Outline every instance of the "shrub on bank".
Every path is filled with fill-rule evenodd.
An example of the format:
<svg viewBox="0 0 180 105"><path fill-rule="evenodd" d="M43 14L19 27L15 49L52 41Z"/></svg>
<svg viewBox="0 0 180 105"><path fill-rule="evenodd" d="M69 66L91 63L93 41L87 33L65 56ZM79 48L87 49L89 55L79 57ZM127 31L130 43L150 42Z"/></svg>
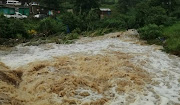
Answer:
<svg viewBox="0 0 180 105"><path fill-rule="evenodd" d="M74 29L79 28L80 28L81 31L83 26L84 27L85 27L83 21L80 16L76 16L75 14L70 13L66 13L61 15L57 18L59 22L61 22L67 26L70 32L72 32Z"/></svg>
<svg viewBox="0 0 180 105"><path fill-rule="evenodd" d="M148 25L143 27L138 30L140 34L140 38L147 40L152 40L162 36L162 28L158 26L155 24L150 24Z"/></svg>
<svg viewBox="0 0 180 105"><path fill-rule="evenodd" d="M9 38L12 36L9 36L10 26L9 27L10 21L10 20L6 18L2 15L0 15L0 38Z"/></svg>
<svg viewBox="0 0 180 105"><path fill-rule="evenodd" d="M180 22L175 23L174 25L167 27L163 29L163 34L168 38L175 37L176 38L180 38Z"/></svg>
<svg viewBox="0 0 180 105"><path fill-rule="evenodd" d="M174 37L176 38L171 38L167 39L166 43L165 41L165 46L164 46L166 51L169 52L174 53L172 54L180 55L180 38L178 38Z"/></svg>
<svg viewBox="0 0 180 105"><path fill-rule="evenodd" d="M99 23L101 28L108 28L121 29L126 29L127 27L127 25L124 19L122 18L104 18L106 19L103 19L102 18L101 23Z"/></svg>
<svg viewBox="0 0 180 105"><path fill-rule="evenodd" d="M180 22L177 22L177 23L171 26L164 28L163 31L164 36L168 39L167 40L165 43L165 50L172 53L179 55L180 55Z"/></svg>
<svg viewBox="0 0 180 105"><path fill-rule="evenodd" d="M77 15L72 13L65 13L59 16L58 19L60 21L67 26L68 26L70 32L71 32L76 29L78 28L79 29L82 31L88 31L95 30L97 28L100 18L97 12L92 10L93 11L90 11L86 14Z"/></svg>
<svg viewBox="0 0 180 105"><path fill-rule="evenodd" d="M15 19L8 19L2 15L0 17L0 31L1 29L0 34L0 38L27 38L29 37L25 28L24 22L21 21L23 20Z"/></svg>
<svg viewBox="0 0 180 105"><path fill-rule="evenodd" d="M22 22L22 21L18 19L14 19L13 21L12 19L9 25L10 27L10 34L12 38L20 38L20 37L24 38L28 38L29 36L27 33L26 29L25 28L24 22Z"/></svg>
<svg viewBox="0 0 180 105"><path fill-rule="evenodd" d="M63 23L59 22L54 19L50 18L46 18L42 20L41 20L38 27L38 31L41 33L45 34L46 35L50 35L60 32L65 32L66 28L66 27Z"/></svg>

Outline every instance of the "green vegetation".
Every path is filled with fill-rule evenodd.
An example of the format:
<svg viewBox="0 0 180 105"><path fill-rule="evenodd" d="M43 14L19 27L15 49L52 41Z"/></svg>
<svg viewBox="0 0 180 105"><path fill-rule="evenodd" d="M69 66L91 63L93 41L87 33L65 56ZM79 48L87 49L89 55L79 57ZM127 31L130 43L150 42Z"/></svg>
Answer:
<svg viewBox="0 0 180 105"><path fill-rule="evenodd" d="M180 22L175 23L174 25L164 28L163 32L165 32L163 34L168 38L175 37L176 38L180 38Z"/></svg>
<svg viewBox="0 0 180 105"><path fill-rule="evenodd" d="M179 21L180 17L179 13L180 13L179 9L180 5L180 1L178 0L165 0L167 1L159 0L119 0L117 7L120 13L124 15L124 17L129 17L123 20L129 20L124 22L127 24L127 28L134 28L138 29L140 34L140 38L147 40L148 43L153 44L162 44L167 52L174 53L172 54L180 55L180 25Z"/></svg>
<svg viewBox="0 0 180 105"><path fill-rule="evenodd" d="M180 22L177 23L171 26L164 28L163 33L163 34L167 39L167 41L165 43L165 47L166 51L170 52L174 54L180 55Z"/></svg>
<svg viewBox="0 0 180 105"><path fill-rule="evenodd" d="M30 43L39 42L32 45L38 45L38 43L54 42L59 43L71 43L81 35L84 36L96 36L103 35L109 32L124 30L132 28L139 29L140 37L145 40L152 44L162 44L167 52L173 53L179 55L180 47L179 49L180 43L179 39L180 27L180 13L179 9L180 5L180 0L168 0L164 1L160 0L119 0L116 2L118 0L88 0L84 1L80 0L53 0L55 1L40 0L41 5L48 6L48 7L61 10L61 14L51 17L46 18L42 20L35 20L30 18L24 20L12 19L8 19L1 15L0 18L0 45L7 41L7 39L15 40L18 39L18 42L24 42L29 41ZM112 9L112 13L110 16L106 16L101 20L100 15L99 7L108 8ZM66 12L67 9L73 9L73 13Z"/></svg>
<svg viewBox="0 0 180 105"><path fill-rule="evenodd" d="M140 36L141 38L147 40L151 40L155 39L159 37L162 37L162 28L155 24L150 24L146 26L144 26L144 27L139 29L140 34L141 32Z"/></svg>
<svg viewBox="0 0 180 105"><path fill-rule="evenodd" d="M21 20L15 19L8 19L1 15L0 18L0 31L1 29L0 34L0 38L27 38L29 37L25 29L24 21L23 23Z"/></svg>
<svg viewBox="0 0 180 105"><path fill-rule="evenodd" d="M42 20L41 20L37 29L38 31L46 35L52 35L59 32L65 32L66 28L65 25L60 22L59 22L54 19L50 18L46 18Z"/></svg>

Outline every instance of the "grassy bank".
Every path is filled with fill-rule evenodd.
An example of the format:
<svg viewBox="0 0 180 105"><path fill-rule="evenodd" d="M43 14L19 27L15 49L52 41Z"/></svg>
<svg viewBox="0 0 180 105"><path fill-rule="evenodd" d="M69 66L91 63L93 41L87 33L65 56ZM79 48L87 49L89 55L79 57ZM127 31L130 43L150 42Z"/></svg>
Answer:
<svg viewBox="0 0 180 105"><path fill-rule="evenodd" d="M155 24L150 24L139 29L141 39L148 40L146 41L150 44L155 44L162 45L164 46L164 50L169 53L170 53L180 56L180 22L176 22L176 23L170 26L165 26L167 27L161 26L159 26Z"/></svg>
<svg viewBox="0 0 180 105"><path fill-rule="evenodd" d="M174 25L167 27L163 29L163 34L167 39L165 43L165 47L164 45L166 51L180 56L180 22L175 23Z"/></svg>

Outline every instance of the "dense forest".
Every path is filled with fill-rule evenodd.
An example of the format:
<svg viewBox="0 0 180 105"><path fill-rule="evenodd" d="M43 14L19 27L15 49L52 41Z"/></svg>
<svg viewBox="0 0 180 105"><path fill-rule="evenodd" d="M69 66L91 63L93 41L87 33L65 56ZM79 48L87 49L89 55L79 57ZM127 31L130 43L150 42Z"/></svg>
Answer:
<svg viewBox="0 0 180 105"><path fill-rule="evenodd" d="M133 28L138 30L140 34L140 38L147 40L148 43L153 44L159 44L163 45L166 51L175 54L179 55L180 53L180 0L85 0L38 0L34 0L44 6L59 9L62 11L61 14L49 17L41 20L30 18L22 20L16 19L8 19L1 15L0 18L0 44L6 45L7 40L12 39L18 39L20 43L21 41L24 42L34 39L34 38L43 39L56 37L52 39L57 43L69 43L73 42L73 39L77 39L80 36L93 36L102 35L106 33L123 30L129 29ZM99 7L105 7L110 8L112 11L112 15L101 19L99 13ZM68 9L73 9L73 13L65 11ZM29 0L21 0L21 2L32 2ZM57 40L57 38L60 39L62 40Z"/></svg>

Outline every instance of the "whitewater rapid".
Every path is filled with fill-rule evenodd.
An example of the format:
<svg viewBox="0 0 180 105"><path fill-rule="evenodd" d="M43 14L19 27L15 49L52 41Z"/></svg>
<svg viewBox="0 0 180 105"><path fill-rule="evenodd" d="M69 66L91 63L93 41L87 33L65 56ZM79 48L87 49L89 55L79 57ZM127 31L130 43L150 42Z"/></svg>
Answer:
<svg viewBox="0 0 180 105"><path fill-rule="evenodd" d="M152 75L153 75L152 82L151 84L146 84L146 91L138 94L133 94L136 100L128 105L180 105L180 58L176 56L168 54L162 51L161 51L160 47L154 45L140 44L138 38L131 38L131 36L123 36L119 38L111 37L117 35L121 33L112 33L100 38L83 38L79 41L73 44L66 45L60 44L61 45L52 43L35 46L27 46L19 45L12 49L10 52L0 51L0 61L2 62L11 68L14 69L35 61L51 60L55 57L74 54L79 53L85 53L89 55L93 55L102 54L106 51L119 51L127 54L133 56L131 62L136 65L141 67ZM121 95L115 92L115 98L106 104L113 105L124 105L126 96L126 94ZM80 41L82 40L89 40L87 41ZM112 87L112 92L114 91Z"/></svg>

